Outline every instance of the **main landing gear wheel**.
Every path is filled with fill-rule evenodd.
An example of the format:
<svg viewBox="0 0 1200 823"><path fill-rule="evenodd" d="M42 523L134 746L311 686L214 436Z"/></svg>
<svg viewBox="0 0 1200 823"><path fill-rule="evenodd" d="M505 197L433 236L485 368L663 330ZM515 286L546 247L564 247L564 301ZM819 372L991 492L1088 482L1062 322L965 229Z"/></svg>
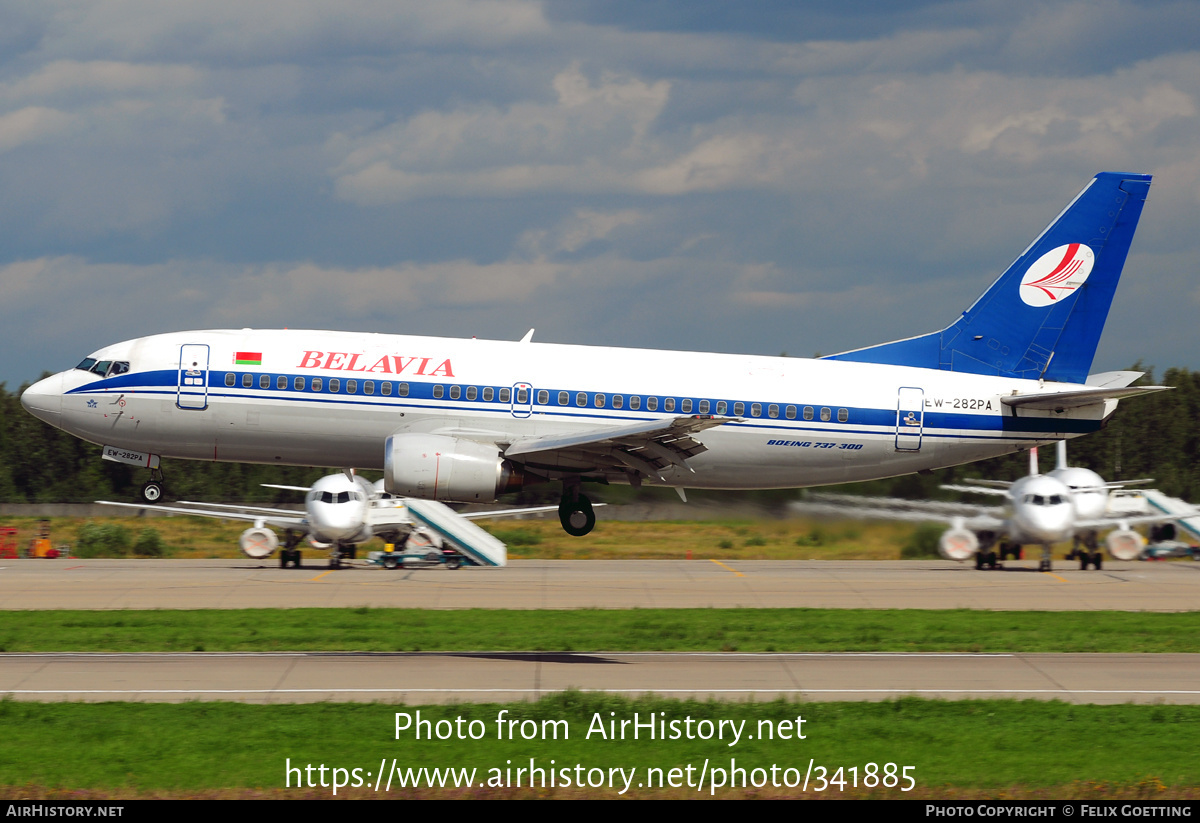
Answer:
<svg viewBox="0 0 1200 823"><path fill-rule="evenodd" d="M297 570L301 567L301 553L299 549L285 549L280 552L280 568L286 568L291 562Z"/></svg>
<svg viewBox="0 0 1200 823"><path fill-rule="evenodd" d="M457 556L453 556L445 559L444 563L447 569L452 570L456 570L460 568L462 564L462 558Z"/></svg>
<svg viewBox="0 0 1200 823"><path fill-rule="evenodd" d="M161 483L157 481L149 481L141 487L140 494L144 502L151 503L156 503L162 498L163 492L163 488Z"/></svg>
<svg viewBox="0 0 1200 823"><path fill-rule="evenodd" d="M579 494L572 499L566 495L560 504L559 511L560 522L564 530L570 535L578 537L583 536L591 532L595 526L596 518L590 501L585 495Z"/></svg>
<svg viewBox="0 0 1200 823"><path fill-rule="evenodd" d="M398 557L389 555L385 555L382 561L382 564L386 569L393 570L399 567L400 561Z"/></svg>

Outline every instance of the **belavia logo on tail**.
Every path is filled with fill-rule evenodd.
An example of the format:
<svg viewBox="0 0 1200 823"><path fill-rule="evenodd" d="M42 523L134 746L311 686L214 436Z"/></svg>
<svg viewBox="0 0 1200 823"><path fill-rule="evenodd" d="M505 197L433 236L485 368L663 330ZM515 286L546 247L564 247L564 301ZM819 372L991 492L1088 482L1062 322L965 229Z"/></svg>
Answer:
<svg viewBox="0 0 1200 823"><path fill-rule="evenodd" d="M1034 307L1042 307L1056 303L1070 295L1085 282L1094 265L1094 254L1089 246L1079 243L1072 243L1054 249L1040 257L1026 272L1022 279L1019 291L1023 302Z"/></svg>

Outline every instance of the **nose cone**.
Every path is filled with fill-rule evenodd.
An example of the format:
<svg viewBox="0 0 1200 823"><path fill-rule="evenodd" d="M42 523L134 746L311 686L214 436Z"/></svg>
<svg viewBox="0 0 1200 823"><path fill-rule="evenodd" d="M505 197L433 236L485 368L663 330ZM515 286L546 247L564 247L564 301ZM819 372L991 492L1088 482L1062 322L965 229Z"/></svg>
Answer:
<svg viewBox="0 0 1200 823"><path fill-rule="evenodd" d="M47 423L60 428L63 385L63 377L61 373L46 378L27 388L21 395L21 403L28 412Z"/></svg>

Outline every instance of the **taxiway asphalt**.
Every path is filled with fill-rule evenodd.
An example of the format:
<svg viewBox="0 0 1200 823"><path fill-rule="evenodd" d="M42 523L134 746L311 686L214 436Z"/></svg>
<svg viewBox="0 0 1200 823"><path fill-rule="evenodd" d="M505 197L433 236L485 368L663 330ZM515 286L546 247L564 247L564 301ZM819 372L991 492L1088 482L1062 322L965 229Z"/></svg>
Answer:
<svg viewBox="0 0 1200 823"><path fill-rule="evenodd" d="M153 701L223 700L256 703L363 701L412 704L528 700L568 688L695 699L828 701L879 700L909 695L950 699L977 698L1055 699L1076 703L1200 703L1200 655L1004 654L936 654L536 653L479 652L461 653L86 654L0 654L0 696L39 701Z"/></svg>
<svg viewBox="0 0 1200 823"><path fill-rule="evenodd" d="M1191 611L1200 606L1200 562L1109 562L1103 570L1080 571L1076 565L1063 563L1050 573L1037 572L1035 561L1010 561L1004 570L984 571L949 561L765 561L651 560L607 561L515 560L503 569L467 568L454 571L436 567L389 570L356 561L349 567L333 571L315 561L299 569L243 559L168 560L146 559L126 560L0 560L0 609L91 609L371 607L534 609L614 608L818 608Z"/></svg>

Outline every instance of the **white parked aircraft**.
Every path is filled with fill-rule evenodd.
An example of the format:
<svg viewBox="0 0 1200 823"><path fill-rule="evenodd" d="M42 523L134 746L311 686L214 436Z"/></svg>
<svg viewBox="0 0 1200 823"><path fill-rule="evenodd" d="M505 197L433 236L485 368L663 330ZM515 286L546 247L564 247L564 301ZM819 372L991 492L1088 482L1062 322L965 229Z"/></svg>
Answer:
<svg viewBox="0 0 1200 823"><path fill-rule="evenodd" d="M33 415L102 447L104 457L152 469L144 497L161 496L159 457L382 469L387 493L414 498L482 503L539 481L563 483L560 521L571 535L588 534L596 519L580 484L592 482L716 489L788 488L875 479L978 460L1096 431L1122 399L1162 388L1130 386L1134 372L1088 373L1151 181L1148 175L1107 172L1097 175L974 304L941 331L815 360L562 345L512 342L297 330L220 330L155 335L107 346L86 357L76 368L46 378L23 392L22 403Z"/></svg>
<svg viewBox="0 0 1200 823"><path fill-rule="evenodd" d="M241 534L238 547L252 559L267 559L278 547L278 537L272 529L283 529L286 544L280 555L281 567L292 563L299 569L301 560L300 541L307 538L312 547L329 551L329 565L339 567L344 556L354 557L356 547L377 536L404 549L399 554L418 556L456 569L464 561L487 566L505 566L507 557L505 544L469 521L553 510L554 506L546 506L462 514L434 501L396 498L382 490L382 481L374 484L348 471L319 478L311 487L269 486L306 492L304 512L276 508L182 502L174 506L164 506L98 501L102 504L177 514L249 521L255 524Z"/></svg>
<svg viewBox="0 0 1200 823"><path fill-rule="evenodd" d="M820 495L794 505L798 511L843 515L848 517L947 522L950 526L939 538L939 552L948 559L965 560L974 556L977 568L994 568L1011 553L1016 557L1022 545L1041 545L1043 550L1038 571L1051 570L1051 546L1083 536L1085 548L1076 547L1082 571L1091 565L1098 570L1102 565L1102 556L1095 538L1096 529L1112 529L1105 541L1109 555L1120 560L1136 560L1146 542L1130 525L1177 520L1181 514L1105 517L1108 490L1151 481L1139 480L1107 483L1092 470L1067 466L1065 441L1059 441L1058 468L1046 474L1039 473L1036 448L1030 451L1030 474L1015 481L970 480L963 484L942 485L944 489L1005 497L1005 506L992 507L946 502Z"/></svg>

